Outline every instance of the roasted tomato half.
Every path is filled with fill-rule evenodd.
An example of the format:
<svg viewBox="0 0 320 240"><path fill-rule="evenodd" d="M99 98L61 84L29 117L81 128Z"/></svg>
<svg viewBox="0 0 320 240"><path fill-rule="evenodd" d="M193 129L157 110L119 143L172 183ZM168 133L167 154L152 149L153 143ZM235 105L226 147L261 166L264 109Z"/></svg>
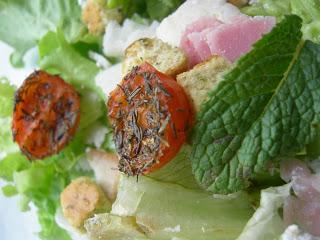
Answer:
<svg viewBox="0 0 320 240"><path fill-rule="evenodd" d="M14 108L12 129L14 141L18 143L22 152L30 159L40 159L57 153L62 150L74 135L80 120L80 99L75 89L58 76L51 75L43 71L36 71L28 77L17 91L15 95L15 104Z"/></svg>
<svg viewBox="0 0 320 240"><path fill-rule="evenodd" d="M188 129L189 129L193 120L193 111L186 95L182 87L171 77L159 72L148 63L145 63L135 68L123 79L121 83L110 95L107 105L108 105L109 117L114 129L114 138L116 149L120 157L119 164L119 170L131 176L137 175L154 171L168 162L176 155L186 138Z"/></svg>

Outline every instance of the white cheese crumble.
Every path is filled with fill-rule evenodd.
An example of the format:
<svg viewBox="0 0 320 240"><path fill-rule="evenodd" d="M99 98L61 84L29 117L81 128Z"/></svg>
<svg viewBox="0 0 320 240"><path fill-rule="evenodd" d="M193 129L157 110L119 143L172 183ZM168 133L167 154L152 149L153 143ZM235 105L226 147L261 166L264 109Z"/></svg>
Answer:
<svg viewBox="0 0 320 240"><path fill-rule="evenodd" d="M223 22L228 22L233 17L241 14L240 10L232 4L226 2L226 0L188 0L183 4L173 13L167 17L162 21L157 29L157 37L163 41L168 43L174 46L179 46L182 34L188 25L202 17L215 17L219 20Z"/></svg>
<svg viewBox="0 0 320 240"><path fill-rule="evenodd" d="M106 69L99 72L95 78L96 85L100 87L103 91L106 96L108 96L109 95L111 91L115 89L118 83L120 83L120 82L122 78L122 65L123 64L119 63L115 65L114 65L109 68Z"/></svg>
<svg viewBox="0 0 320 240"><path fill-rule="evenodd" d="M296 225L290 225L281 236L281 240L319 240L320 238L318 237L316 237L310 234L305 232L302 230Z"/></svg>
<svg viewBox="0 0 320 240"><path fill-rule="evenodd" d="M89 56L92 60L96 62L96 64L99 68L106 69L110 67L111 65L111 63L102 55L92 51L89 51Z"/></svg>
<svg viewBox="0 0 320 240"><path fill-rule="evenodd" d="M106 134L110 131L109 130L108 128L101 124L96 124L90 128L90 132L87 138L87 143L89 144L93 144L96 148L100 148L102 145L105 139Z"/></svg>
<svg viewBox="0 0 320 240"><path fill-rule="evenodd" d="M105 32L103 40L103 51L106 56L112 56L116 57L123 56L125 50L130 44L139 39L144 38L151 38L155 37L155 33L156 29L159 25L158 21L154 21L149 25L140 24L136 22L129 19L126 19L121 26L117 21L110 21L107 26Z"/></svg>

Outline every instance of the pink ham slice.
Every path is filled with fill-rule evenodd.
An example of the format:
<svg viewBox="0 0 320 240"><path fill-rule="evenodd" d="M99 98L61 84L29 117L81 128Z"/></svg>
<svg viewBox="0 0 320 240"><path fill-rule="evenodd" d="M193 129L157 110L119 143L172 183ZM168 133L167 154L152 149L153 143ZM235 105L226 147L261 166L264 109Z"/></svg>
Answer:
<svg viewBox="0 0 320 240"><path fill-rule="evenodd" d="M187 54L190 66L192 66L209 58L211 55L210 49L206 41L205 37L208 30L214 29L223 24L215 18L207 17L203 17L187 26L187 27L182 36L180 44L181 47L185 52Z"/></svg>
<svg viewBox="0 0 320 240"><path fill-rule="evenodd" d="M287 226L293 224L297 224L305 230L310 233L316 236L320 236L320 175L312 174L306 163L299 160L293 160L291 161L286 161L282 162L280 167L281 177L287 182L291 180L292 187L294 195L287 198L284 205L284 212L283 210L284 221Z"/></svg>
<svg viewBox="0 0 320 240"><path fill-rule="evenodd" d="M262 37L262 35L271 31L276 22L275 17L248 17L243 15L235 17L228 23L223 23L214 18L202 18L189 25L182 36L180 46L186 53L189 60L190 66L192 66L207 59L213 55L218 55L223 56L233 63L237 59L242 55L250 51L253 44Z"/></svg>

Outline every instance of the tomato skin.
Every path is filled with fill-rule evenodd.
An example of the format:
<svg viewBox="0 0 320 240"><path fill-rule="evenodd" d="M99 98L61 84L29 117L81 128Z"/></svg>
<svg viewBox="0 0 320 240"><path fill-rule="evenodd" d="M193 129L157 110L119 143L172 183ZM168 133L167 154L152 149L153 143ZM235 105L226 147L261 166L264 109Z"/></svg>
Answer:
<svg viewBox="0 0 320 240"><path fill-rule="evenodd" d="M171 77L157 71L154 67L147 63L144 63L135 69L124 78L121 83L110 95L108 102L109 117L115 129L115 139L117 151L120 156L120 162L119 169L124 172L130 175L137 175L152 172L158 169L167 163L175 156L186 139L188 131L193 121L193 112L187 96L181 86ZM132 131L128 129L124 131L126 125L131 111L136 111L137 119L137 128L144 132L152 131L155 134L151 140L147 137L143 137L140 146L143 149L137 154L130 154L125 150L126 146L131 144L130 149L136 148L137 143L136 138L129 133L124 137L132 139L117 147L118 138L117 133L121 131L126 133ZM142 155L145 139L156 142L158 138L162 142L148 154L152 157L146 155L142 159L154 160L152 163L142 167L144 162L139 159L139 154ZM140 89L139 93L135 94L133 100L128 101L127 92L135 93L135 89ZM157 121L151 124L148 121L148 114L154 115L158 116ZM126 157L125 163L130 167L129 171L125 166L121 165L121 157ZM148 82L152 91L148 90L146 82ZM118 116L120 111L122 114L121 118ZM147 81L145 76L150 76ZM158 102L154 107L153 102ZM161 110L156 111L157 107Z"/></svg>
<svg viewBox="0 0 320 240"><path fill-rule="evenodd" d="M43 71L36 71L28 77L17 91L15 95L15 101L12 126L13 139L18 143L21 150L30 160L37 159L42 159L46 157L57 153L62 150L74 135L79 124L80 118L80 99L75 89L58 76L51 75Z"/></svg>

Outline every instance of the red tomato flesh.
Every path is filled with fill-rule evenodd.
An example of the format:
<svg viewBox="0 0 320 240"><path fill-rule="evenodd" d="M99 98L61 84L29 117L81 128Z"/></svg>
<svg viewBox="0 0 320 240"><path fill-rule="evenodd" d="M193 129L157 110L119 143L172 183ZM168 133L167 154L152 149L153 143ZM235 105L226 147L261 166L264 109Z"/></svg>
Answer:
<svg viewBox="0 0 320 240"><path fill-rule="evenodd" d="M114 129L114 139L117 151L120 157L119 166L119 170L131 176L152 172L166 164L175 156L186 139L188 131L193 121L193 112L187 96L181 86L172 77L161 73L148 63L145 63L133 69L122 81L115 90L111 92L108 102L107 102L110 119Z"/></svg>
<svg viewBox="0 0 320 240"><path fill-rule="evenodd" d="M17 91L15 95L15 103L13 117L12 130L14 139L18 144L22 152L30 159L40 159L57 153L62 150L74 135L79 124L80 116L80 99L75 89L58 76L51 75L43 71L36 71L28 77Z"/></svg>

